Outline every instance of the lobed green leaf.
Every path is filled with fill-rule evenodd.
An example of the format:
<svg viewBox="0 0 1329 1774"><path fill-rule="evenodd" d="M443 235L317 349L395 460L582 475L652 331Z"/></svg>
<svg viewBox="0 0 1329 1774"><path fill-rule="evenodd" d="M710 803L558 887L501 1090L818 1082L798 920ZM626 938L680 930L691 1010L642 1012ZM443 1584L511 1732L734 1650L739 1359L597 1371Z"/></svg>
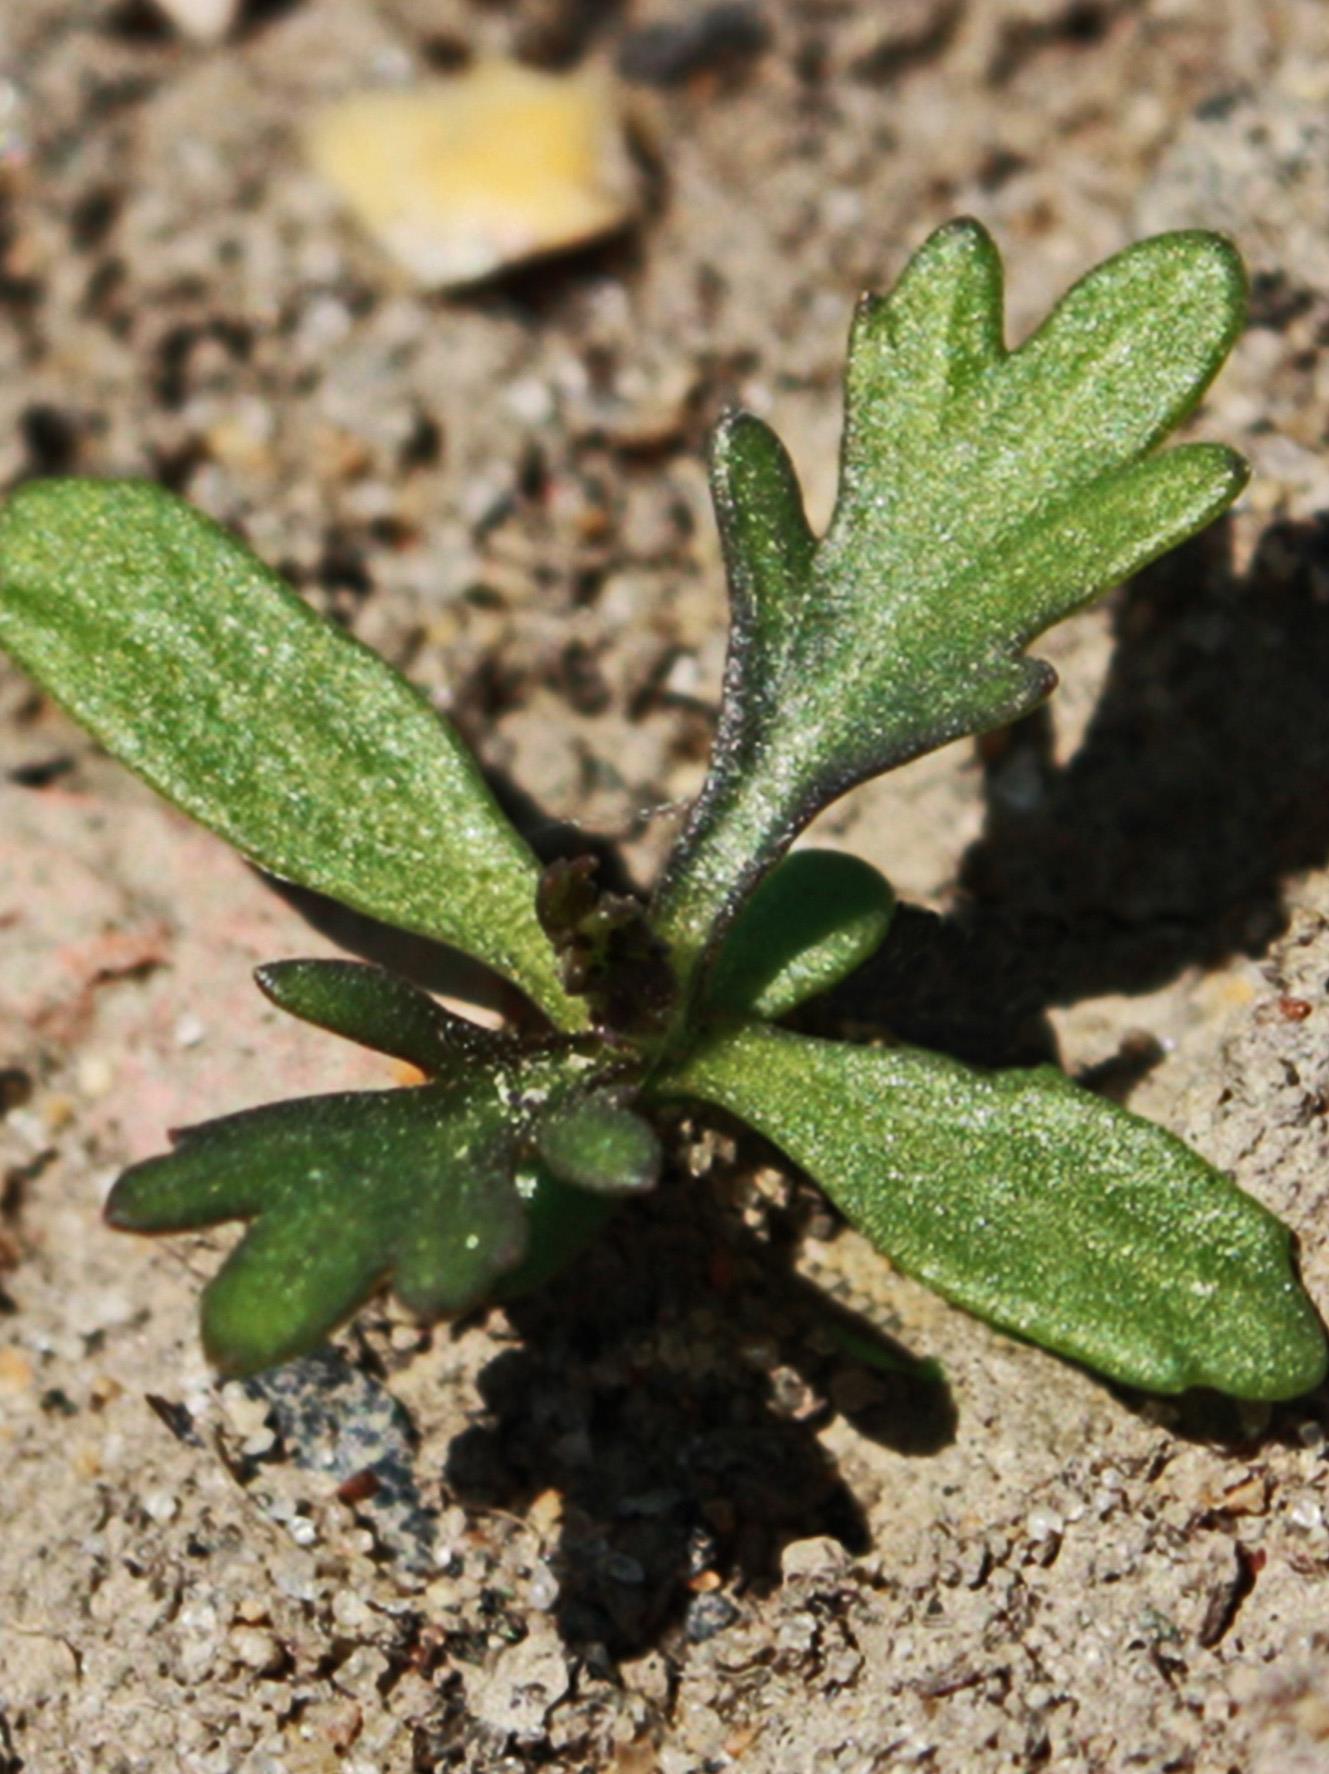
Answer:
<svg viewBox="0 0 1329 1774"><path fill-rule="evenodd" d="M69 480L28 483L0 507L0 643L106 747L162 793L268 871L394 924L452 945L504 972L563 1027L580 1027L585 1014L560 986L552 953L534 915L537 863L501 811L462 741L415 690L375 654L320 617L236 539L178 499L147 483Z"/></svg>
<svg viewBox="0 0 1329 1774"><path fill-rule="evenodd" d="M516 1275L528 1253L528 1216L516 1172L534 1119L587 1088L584 1062L568 1054L472 1063L463 1076L418 1088L343 1094L278 1103L183 1130L173 1152L131 1167L114 1186L105 1210L112 1226L140 1232L167 1232L246 1218L255 1221L204 1292L203 1335L208 1356L226 1373L249 1373L308 1351L388 1278L405 1307L426 1319L464 1310L492 1296L500 1277ZM548 1242L548 1206L542 1208L541 1243ZM575 1229L596 1216L571 1214Z"/></svg>
<svg viewBox="0 0 1329 1774"><path fill-rule="evenodd" d="M249 1373L309 1351L390 1275L403 1302L426 1317L461 1309L483 1298L498 1275L521 1261L525 1236L520 1198L503 1159L506 1133L500 1108L463 1089L433 1086L420 1089L348 1094L274 1104L188 1130L173 1153L138 1164L120 1177L107 1203L110 1224L134 1231L171 1231L245 1217L256 1220L203 1294L203 1336L208 1355L225 1373Z"/></svg>
<svg viewBox="0 0 1329 1774"><path fill-rule="evenodd" d="M841 483L832 523L821 541L808 528L793 470L780 442L759 419L739 413L721 424L713 444L712 481L730 581L734 623L712 771L658 890L654 915L684 974L715 957L719 939L748 893L813 814L851 785L950 740L1014 720L1049 693L1055 676L1022 650L1039 633L1214 519L1242 489L1246 464L1218 445L1151 454L1198 400L1236 338L1244 313L1244 276L1235 250L1217 235L1167 234L1128 249L1082 279L1019 350L1004 347L1000 261L991 240L974 221L945 226L920 249L891 296L862 303L850 341Z"/></svg>
<svg viewBox="0 0 1329 1774"><path fill-rule="evenodd" d="M1288 1231L1278 1220L1169 1133L1078 1088L1052 1068L988 1074L908 1048L860 1048L751 1025L720 1036L677 1067L662 1086L715 1104L742 1118L805 1169L882 1253L950 1299L991 1322L1127 1383L1167 1394L1205 1385L1248 1399L1283 1399L1314 1388L1326 1374L1324 1331L1294 1272Z"/></svg>

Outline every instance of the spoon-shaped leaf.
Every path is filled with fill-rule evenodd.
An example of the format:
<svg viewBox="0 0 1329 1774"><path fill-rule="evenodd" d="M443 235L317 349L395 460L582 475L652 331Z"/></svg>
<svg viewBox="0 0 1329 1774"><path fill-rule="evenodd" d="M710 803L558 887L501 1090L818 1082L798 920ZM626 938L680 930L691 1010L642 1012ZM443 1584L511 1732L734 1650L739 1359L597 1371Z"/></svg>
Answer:
<svg viewBox="0 0 1329 1774"><path fill-rule="evenodd" d="M646 1192L657 1183L662 1159L658 1138L650 1125L602 1091L572 1099L541 1118L536 1125L536 1144L541 1158L557 1178L590 1192L612 1196Z"/></svg>
<svg viewBox="0 0 1329 1774"><path fill-rule="evenodd" d="M711 475L729 574L734 624L711 774L657 892L655 919L685 977L716 944L750 890L814 813L852 785L952 739L1015 720L1049 692L1055 676L1022 650L1037 634L1213 520L1242 488L1246 467L1230 450L1205 444L1151 453L1197 402L1230 348L1244 317L1244 277L1235 250L1218 236L1183 232L1141 242L1088 274L1019 350L1004 347L1000 258L979 225L963 220L941 229L920 249L891 296L862 303L850 342L841 484L831 528L820 540L809 530L792 466L777 437L756 417L736 414L718 428Z"/></svg>
<svg viewBox="0 0 1329 1774"><path fill-rule="evenodd" d="M843 852L803 848L784 858L756 889L738 915L718 955L708 994L713 1005L733 1015L777 1019L813 995L830 989L870 958L884 939L894 911L895 897L885 878L868 863Z"/></svg>
<svg viewBox="0 0 1329 1774"><path fill-rule="evenodd" d="M149 484L70 480L29 483L0 507L0 643L109 750L165 795L270 872L386 921L453 945L505 973L563 1026L580 1027L584 1012L560 988L552 953L533 913L538 865L499 808L458 734L382 659L322 618L233 537L180 500Z"/></svg>
<svg viewBox="0 0 1329 1774"><path fill-rule="evenodd" d="M679 1066L666 1085L721 1106L763 1133L805 1169L883 1253L950 1299L990 1321L1130 1384L1167 1394L1206 1385L1246 1398L1281 1399L1304 1393L1324 1378L1325 1333L1293 1270L1289 1232L1271 1214L1167 1132L1082 1090L1051 1068L988 1074L909 1048L860 1049L751 1025L719 1037Z"/></svg>

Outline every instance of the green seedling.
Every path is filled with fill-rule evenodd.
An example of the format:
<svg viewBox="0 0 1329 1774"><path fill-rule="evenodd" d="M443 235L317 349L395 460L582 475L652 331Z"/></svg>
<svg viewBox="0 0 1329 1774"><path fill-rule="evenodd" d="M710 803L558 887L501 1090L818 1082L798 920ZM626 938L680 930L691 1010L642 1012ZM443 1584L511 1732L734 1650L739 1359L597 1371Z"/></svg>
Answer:
<svg viewBox="0 0 1329 1774"><path fill-rule="evenodd" d="M460 1311L540 1283L662 1171L655 1115L682 1103L739 1117L800 1165L887 1257L975 1314L1123 1382L1169 1394L1200 1384L1258 1400L1301 1394L1326 1371L1322 1326L1296 1278L1286 1227L1173 1136L1043 1068L989 1074L907 1046L811 1040L778 1020L858 967L888 935L894 897L877 871L844 855L789 847L817 812L856 784L945 743L1017 720L1049 694L1055 674L1024 651L1034 637L1216 518L1245 484L1245 463L1217 444L1158 447L1198 401L1240 331L1245 281L1232 246L1203 232L1163 235L1120 253L1077 284L1024 345L1005 346L1000 258L980 226L960 220L927 241L889 297L863 301L851 332L840 496L824 536L809 529L791 462L771 429L745 413L721 421L711 467L733 605L732 635L711 772L650 902L602 891L587 858L539 868L454 731L387 664L317 615L237 541L172 496L144 483L65 480L25 484L0 509L0 643L108 749L264 870L476 957L521 989L530 1009L508 1032L484 1032L384 970L354 962L291 960L259 969L258 985L284 1011L418 1066L421 1086L283 1102L203 1124L119 1178L106 1210L113 1226L149 1232L252 1221L202 1298L205 1347L223 1372L244 1374L308 1351L385 1281L423 1317Z"/></svg>

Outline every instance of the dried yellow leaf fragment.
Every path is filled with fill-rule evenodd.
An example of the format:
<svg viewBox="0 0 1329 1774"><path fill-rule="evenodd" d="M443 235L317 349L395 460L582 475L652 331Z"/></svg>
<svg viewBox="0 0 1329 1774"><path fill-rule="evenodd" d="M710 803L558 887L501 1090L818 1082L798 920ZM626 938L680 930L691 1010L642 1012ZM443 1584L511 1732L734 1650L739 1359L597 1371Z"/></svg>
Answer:
<svg viewBox="0 0 1329 1774"><path fill-rule="evenodd" d="M493 59L451 78L404 89L357 94L321 109L305 132L308 157L374 238L423 286L438 288L470 283L514 263L589 241L622 226L635 211L638 187L612 82L600 69L556 75Z"/></svg>

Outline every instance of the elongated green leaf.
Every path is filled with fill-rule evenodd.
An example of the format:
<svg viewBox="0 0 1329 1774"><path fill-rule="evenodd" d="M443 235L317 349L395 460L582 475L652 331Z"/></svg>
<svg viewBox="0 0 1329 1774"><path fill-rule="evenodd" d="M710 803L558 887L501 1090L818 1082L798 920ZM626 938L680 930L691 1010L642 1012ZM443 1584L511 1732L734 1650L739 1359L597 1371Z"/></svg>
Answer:
<svg viewBox="0 0 1329 1774"><path fill-rule="evenodd" d="M324 620L234 538L176 498L149 484L54 480L25 485L0 508L0 643L110 750L161 792L269 871L396 925L447 942L504 972L563 1026L579 1027L584 1015L558 983L553 956L534 916L537 864L495 802L464 744L423 698L377 656Z"/></svg>
<svg viewBox="0 0 1329 1774"><path fill-rule="evenodd" d="M819 1182L852 1222L903 1269L990 1321L1128 1383L1163 1393L1209 1385L1240 1397L1274 1399L1296 1396L1320 1383L1326 1366L1325 1335L1292 1269L1289 1233L1275 1218L1170 1134L1076 1087L1053 1069L986 1074L917 1050L853 1048L752 1025L718 1038L678 1068L667 1086L724 1107L771 1139Z"/></svg>
<svg viewBox="0 0 1329 1774"><path fill-rule="evenodd" d="M852 785L952 739L1015 720L1047 694L1056 679L1022 650L1038 633L1213 520L1241 490L1247 468L1230 450L1200 445L1151 454L1203 394L1241 327L1244 278L1235 250L1217 235L1164 235L1120 253L1077 284L1029 341L1013 352L1003 346L1001 262L980 226L963 220L942 229L921 248L890 297L863 302L850 340L841 485L833 521L820 542L808 529L792 467L779 441L759 419L739 413L717 430L711 472L734 604L731 646L712 772L658 890L654 916L684 975L709 956L746 895L814 812Z"/></svg>
<svg viewBox="0 0 1329 1774"><path fill-rule="evenodd" d="M112 1226L140 1232L172 1231L246 1218L255 1222L203 1295L204 1343L211 1358L228 1373L249 1373L309 1350L387 1278L406 1307L426 1318L460 1311L492 1295L499 1277L519 1269L527 1250L527 1218L515 1172L535 1120L586 1089L584 1062L571 1054L475 1061L462 1076L415 1089L333 1095L270 1105L182 1131L175 1151L132 1167L115 1183L105 1211Z"/></svg>
<svg viewBox="0 0 1329 1774"><path fill-rule="evenodd" d="M894 894L883 876L867 862L841 852L805 848L785 857L759 886L740 913L719 954L709 988L710 1002L733 1015L775 1019L845 978L872 955L885 937L895 906Z"/></svg>
<svg viewBox="0 0 1329 1774"><path fill-rule="evenodd" d="M430 1077L453 1076L469 1062L499 1058L511 1046L508 1038L457 1017L403 978L372 964L333 959L295 959L265 964L254 971L257 984L271 1001L293 1016L380 1052L410 1062Z"/></svg>

